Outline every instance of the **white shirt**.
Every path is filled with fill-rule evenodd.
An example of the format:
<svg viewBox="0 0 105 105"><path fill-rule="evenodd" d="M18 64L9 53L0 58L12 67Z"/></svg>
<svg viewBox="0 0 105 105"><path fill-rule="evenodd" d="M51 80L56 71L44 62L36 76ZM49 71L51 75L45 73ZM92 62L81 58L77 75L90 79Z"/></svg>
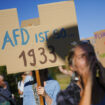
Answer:
<svg viewBox="0 0 105 105"><path fill-rule="evenodd" d="M22 93L24 90L24 82L23 81L19 81L18 84L18 88ZM23 95L20 95L21 98L23 98Z"/></svg>

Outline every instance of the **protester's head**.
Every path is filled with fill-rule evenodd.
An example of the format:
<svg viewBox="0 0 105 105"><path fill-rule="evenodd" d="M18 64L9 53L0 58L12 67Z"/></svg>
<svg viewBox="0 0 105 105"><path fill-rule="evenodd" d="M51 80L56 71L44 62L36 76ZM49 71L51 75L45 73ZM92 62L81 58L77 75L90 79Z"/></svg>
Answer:
<svg viewBox="0 0 105 105"><path fill-rule="evenodd" d="M31 76L33 75L32 72L32 71L28 71L24 73L27 77L27 75Z"/></svg>
<svg viewBox="0 0 105 105"><path fill-rule="evenodd" d="M22 75L21 76L21 77L23 81L26 77L26 73L24 72L20 74Z"/></svg>
<svg viewBox="0 0 105 105"><path fill-rule="evenodd" d="M90 41L85 42L87 41L81 41L77 43L74 44L76 45L73 45L73 46L69 53L68 58L68 62L71 67L71 64L78 73L78 74L82 75L81 74L86 66L91 64L92 61L98 62L98 60L97 60L95 52L93 46L88 42ZM98 63L94 64L94 66L98 65L96 64Z"/></svg>
<svg viewBox="0 0 105 105"><path fill-rule="evenodd" d="M48 69L43 69L39 70L40 79L42 84L43 84L43 82L48 80ZM36 82L36 74L34 69L33 71L25 72L25 75L28 76L32 77L34 82Z"/></svg>

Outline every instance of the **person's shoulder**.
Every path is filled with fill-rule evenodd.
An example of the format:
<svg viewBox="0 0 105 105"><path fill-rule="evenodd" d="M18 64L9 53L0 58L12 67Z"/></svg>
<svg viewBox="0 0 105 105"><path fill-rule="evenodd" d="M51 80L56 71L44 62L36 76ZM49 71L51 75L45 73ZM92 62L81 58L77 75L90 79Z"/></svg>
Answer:
<svg viewBox="0 0 105 105"><path fill-rule="evenodd" d="M20 86L21 85L21 81L22 80L18 81L18 85Z"/></svg>

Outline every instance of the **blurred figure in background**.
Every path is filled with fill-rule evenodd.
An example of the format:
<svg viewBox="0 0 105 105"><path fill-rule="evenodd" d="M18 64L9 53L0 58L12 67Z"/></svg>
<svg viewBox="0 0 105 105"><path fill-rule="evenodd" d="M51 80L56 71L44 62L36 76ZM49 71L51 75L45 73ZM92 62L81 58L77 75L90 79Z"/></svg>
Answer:
<svg viewBox="0 0 105 105"><path fill-rule="evenodd" d="M5 80L4 82L4 78L1 74L0 77L0 105L15 105L16 104L14 100L12 98L11 92L9 90L8 84Z"/></svg>
<svg viewBox="0 0 105 105"><path fill-rule="evenodd" d="M25 80L24 94L24 98L23 105L40 105L39 98L38 94L39 95L40 95L44 97L45 101L45 105L56 105L56 97L59 91L60 91L60 87L57 81L55 80L51 80L53 79L49 78L48 71L47 69L42 69L44 70L39 70L39 74L40 74L41 81L43 84L43 86L37 87L37 85L36 81L35 81L32 76L32 72L29 73ZM34 81L33 83L33 79ZM35 75L34 76L35 78Z"/></svg>
<svg viewBox="0 0 105 105"><path fill-rule="evenodd" d="M23 98L24 86L24 82L26 75L27 74L23 73L21 75L22 80L18 82L18 94L20 95L19 99L19 103L17 104L22 105L23 105Z"/></svg>

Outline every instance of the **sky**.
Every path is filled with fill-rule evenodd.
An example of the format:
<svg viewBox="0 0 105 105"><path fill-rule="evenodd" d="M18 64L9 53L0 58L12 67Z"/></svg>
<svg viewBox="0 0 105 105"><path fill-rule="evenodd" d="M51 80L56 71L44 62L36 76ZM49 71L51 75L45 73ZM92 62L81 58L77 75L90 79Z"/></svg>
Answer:
<svg viewBox="0 0 105 105"><path fill-rule="evenodd" d="M94 36L94 32L105 29L105 0L74 0L75 4L77 18L78 26L79 30L80 38L85 38L89 37ZM18 12L19 23L21 24L21 21L34 18L39 17L37 5L42 4L51 3L56 2L65 1L67 0L0 0L0 10L4 9L17 8Z"/></svg>

